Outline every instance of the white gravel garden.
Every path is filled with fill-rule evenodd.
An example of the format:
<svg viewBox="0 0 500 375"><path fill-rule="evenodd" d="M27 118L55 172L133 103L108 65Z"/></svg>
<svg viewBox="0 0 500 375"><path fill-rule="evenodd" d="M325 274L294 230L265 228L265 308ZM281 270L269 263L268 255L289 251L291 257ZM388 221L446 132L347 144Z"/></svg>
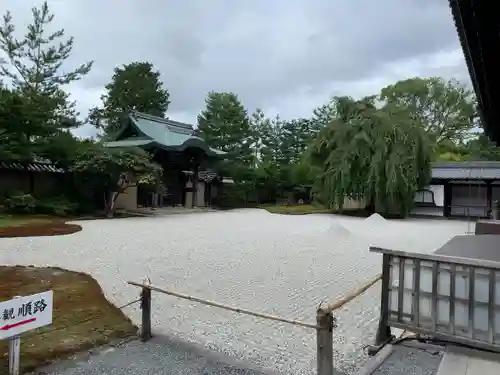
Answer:
<svg viewBox="0 0 500 375"><path fill-rule="evenodd" d="M470 229L468 223L457 221L410 219L390 222L376 215L366 219L326 215L287 216L271 214L264 210L247 209L232 211L158 217L87 221L78 222L84 230L68 236L0 239L0 264L12 265L56 266L89 273L100 283L109 299L116 304L123 304L138 297L139 289L125 284L128 280L141 281L147 276L154 285L236 306L314 323L316 306L323 300L338 297L380 272L381 260L379 255L367 252L370 245L422 252L431 252L454 236L465 233ZM315 366L315 331L244 316L153 293L153 330L170 333L219 351L286 372L290 368L310 373ZM350 372L359 365L362 355L361 345L370 343L377 325L379 289L375 286L338 313L339 325L334 334L337 368ZM139 315L136 306L125 310L138 323Z"/></svg>

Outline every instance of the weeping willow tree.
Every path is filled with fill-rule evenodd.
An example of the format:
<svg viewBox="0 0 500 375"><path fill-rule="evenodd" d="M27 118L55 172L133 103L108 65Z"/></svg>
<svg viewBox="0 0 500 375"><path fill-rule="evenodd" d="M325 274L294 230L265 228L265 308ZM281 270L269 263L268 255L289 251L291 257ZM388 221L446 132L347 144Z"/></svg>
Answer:
<svg viewBox="0 0 500 375"><path fill-rule="evenodd" d="M412 117L407 109L392 103L385 104L380 109L376 106L374 97L368 97L356 102L350 98L336 98L337 117L320 132L309 148L308 153L308 160L320 170L315 182L313 191L329 208L342 209L346 197L354 199L363 199L370 211L384 213L395 211L405 216L412 208L415 194L417 190L426 186L431 179L430 165L432 153L427 137L422 125Z"/></svg>

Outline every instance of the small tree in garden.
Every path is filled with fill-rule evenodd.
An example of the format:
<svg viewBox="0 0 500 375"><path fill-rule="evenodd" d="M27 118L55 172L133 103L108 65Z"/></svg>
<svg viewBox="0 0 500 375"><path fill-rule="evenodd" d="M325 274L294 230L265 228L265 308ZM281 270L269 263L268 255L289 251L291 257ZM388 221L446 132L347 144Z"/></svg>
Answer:
<svg viewBox="0 0 500 375"><path fill-rule="evenodd" d="M82 183L87 184L91 187L99 189L104 192L104 198L106 211L106 215L110 217L114 216L115 210L115 204L119 194L123 193L132 183L140 185L144 185L152 187L157 187L159 183L162 170L160 166L152 161L150 155L141 149L137 148L105 148L99 145L81 150L72 167L72 171L78 173Z"/></svg>

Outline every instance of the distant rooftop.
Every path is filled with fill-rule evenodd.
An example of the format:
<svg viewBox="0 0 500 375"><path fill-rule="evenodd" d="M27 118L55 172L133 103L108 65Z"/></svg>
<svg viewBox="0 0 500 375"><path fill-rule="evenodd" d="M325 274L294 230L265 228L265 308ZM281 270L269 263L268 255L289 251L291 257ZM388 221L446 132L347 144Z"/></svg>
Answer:
<svg viewBox="0 0 500 375"><path fill-rule="evenodd" d="M165 124L169 130L176 131L182 131L188 133L192 136L194 129L193 125L172 120L167 118L163 118L136 111L130 113L130 115L136 119L144 119L155 122Z"/></svg>
<svg viewBox="0 0 500 375"><path fill-rule="evenodd" d="M48 161L44 160L38 160L33 162L28 163L16 162L0 161L0 169L4 169L24 171L37 172L45 172L60 173L64 173L64 169L54 165Z"/></svg>
<svg viewBox="0 0 500 375"><path fill-rule="evenodd" d="M461 162L438 162L432 163L432 168L465 168L463 167L470 168L500 168L500 161L463 161Z"/></svg>
<svg viewBox="0 0 500 375"><path fill-rule="evenodd" d="M204 150L208 156L223 155L225 152L211 148L200 138L194 135L194 131L192 125L171 120L139 112L133 112L129 114L127 122L115 136L113 141L105 143L105 147L140 147L146 149L159 148L168 151L183 151L188 148L198 148Z"/></svg>
<svg viewBox="0 0 500 375"><path fill-rule="evenodd" d="M500 179L500 161L468 161L466 162L438 162L432 164L432 178L437 179Z"/></svg>

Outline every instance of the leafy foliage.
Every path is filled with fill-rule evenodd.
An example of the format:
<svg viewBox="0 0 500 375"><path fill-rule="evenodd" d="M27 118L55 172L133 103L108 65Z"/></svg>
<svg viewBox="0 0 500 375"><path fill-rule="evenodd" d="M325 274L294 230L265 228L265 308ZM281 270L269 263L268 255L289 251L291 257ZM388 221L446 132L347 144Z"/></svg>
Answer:
<svg viewBox="0 0 500 375"><path fill-rule="evenodd" d="M252 139L252 144L255 151L254 158L258 165L259 164L266 165L279 163L283 158L283 147L282 143L283 137L283 121L277 116L274 118L270 118L265 115L264 111L260 109L256 109L256 111L251 115L250 124Z"/></svg>
<svg viewBox="0 0 500 375"><path fill-rule="evenodd" d="M228 171L231 176L239 180L245 179L246 170L250 167L254 165L254 147L251 127L247 112L235 93L216 92L210 92L205 100L206 108L202 111L198 117L198 124L197 135L201 137L210 147L227 152L226 160L230 162L218 167Z"/></svg>
<svg viewBox="0 0 500 375"><path fill-rule="evenodd" d="M411 115L416 117L424 126L427 133L433 142L439 143L447 141L451 141L457 143L465 140L470 137L470 130L474 127L476 119L476 108L475 97L472 91L468 89L463 85L454 80L445 81L441 78L435 77L429 79L415 78L400 81L381 90L380 100L405 106L411 110Z"/></svg>
<svg viewBox="0 0 500 375"><path fill-rule="evenodd" d="M243 155L248 158L250 153L250 144L251 137L250 124L247 112L235 93L215 92L210 92L205 101L206 107L198 117L198 127L199 135L211 146L232 154L235 156L242 151L247 155Z"/></svg>
<svg viewBox="0 0 500 375"><path fill-rule="evenodd" d="M108 216L112 216L114 213L116 200L119 194L123 192L131 183L147 186L155 186L159 181L162 171L160 166L152 162L151 157L148 153L138 148L105 148L99 145L96 145L82 150L77 156L75 161L71 168L72 172L76 172L82 184L104 192L105 204Z"/></svg>
<svg viewBox="0 0 500 375"><path fill-rule="evenodd" d="M26 123L24 119L22 110L24 102L22 97L17 93L0 86L0 160L31 160L33 156L33 149L29 147L30 143L26 136Z"/></svg>
<svg viewBox="0 0 500 375"><path fill-rule="evenodd" d="M315 109L309 117L284 120L278 116L268 116L259 108L251 116L234 92L209 92L195 132L212 147L227 152L227 159L215 163L215 168L221 175L233 177L237 183L225 190L220 199L231 205L268 202L307 196L310 190L332 208L342 206L345 197L362 198L380 212L395 209L406 214L411 207L415 190L429 182L429 161L434 160L500 160L500 150L482 134L470 131L479 125L477 105L473 93L457 81L434 77L406 79L384 88L377 94L357 101L347 96L333 97ZM32 9L33 19L25 36L18 40L11 13L7 12L0 27L0 48L5 58L0 61L0 160L31 161L38 158L45 158L75 173L82 191L103 191L111 213L117 196L128 184L136 182L155 190L161 170L152 160L150 155L139 149L106 149L90 140L82 141L73 136L70 131L81 124L73 102L64 87L82 78L91 70L92 62L81 64L69 72L65 71L73 46L73 37L66 38L63 30L50 31L54 17L45 1L42 6ZM87 119L109 137L121 127L123 116L133 110L164 117L170 103L170 96L152 63L136 61L116 68L103 96L102 107L91 110ZM72 198L54 197L50 201L37 202L36 209L68 212L72 210ZM22 192L10 201L22 210L32 210L31 200Z"/></svg>
<svg viewBox="0 0 500 375"><path fill-rule="evenodd" d="M35 210L38 213L48 215L52 215L64 217L71 215L76 213L79 207L78 203L70 200L63 196L56 196L58 197L47 198L36 201L36 205Z"/></svg>
<svg viewBox="0 0 500 375"><path fill-rule="evenodd" d="M349 107L351 100L351 98L347 96L332 96L327 103L320 106L314 109L312 117L310 121L311 123L311 128L315 134L329 124L334 121L341 116L346 116L347 113L346 106Z"/></svg>
<svg viewBox="0 0 500 375"><path fill-rule="evenodd" d="M298 163L302 154L307 148L312 139L313 133L310 120L301 118L302 119L296 119L284 122L281 127L281 158L288 163L294 165Z"/></svg>
<svg viewBox="0 0 500 375"><path fill-rule="evenodd" d="M479 134L476 139L470 140L462 149L464 153L468 153L468 159L471 160L498 161L500 161L500 147L498 147L492 142L483 134Z"/></svg>
<svg viewBox="0 0 500 375"><path fill-rule="evenodd" d="M71 169L75 172L80 172L84 174L91 174L102 180L102 184L111 189L115 189L120 178L124 173L129 181L133 181L139 184L154 184L161 174L161 167L151 161L151 156L146 152L138 148L106 148L96 144L95 147L90 147L79 153Z"/></svg>
<svg viewBox="0 0 500 375"><path fill-rule="evenodd" d="M91 70L92 62L85 63L67 73L63 71L62 66L70 56L73 46L73 38L64 39L64 30L59 30L51 33L47 31L54 18L45 1L41 7L32 9L33 21L28 27L28 31L22 40L15 37L16 29L11 15L8 11L3 17L3 23L0 27L0 48L6 58L0 60L0 77L10 84L11 90L1 89L0 112L2 119L0 126L0 138L5 145L0 151L0 158L28 161L38 157L49 157L55 164L67 162L69 151L74 148L74 137L67 132L80 124L76 119L75 103L69 100L69 95L62 87L82 78Z"/></svg>
<svg viewBox="0 0 500 375"><path fill-rule="evenodd" d="M117 132L121 128L123 118L129 113L134 110L156 116L164 117L170 103L168 90L163 88L163 84L160 79L160 75L159 71L154 70L154 66L148 62L135 62L115 68L111 82L105 86L106 93L100 97L103 103L103 108L92 108L89 114L89 122L98 128L102 128L106 135L111 135Z"/></svg>
<svg viewBox="0 0 500 375"><path fill-rule="evenodd" d="M315 191L330 208L342 208L345 197L364 200L375 207L377 211L386 212L390 210L396 210L402 214L407 214L412 206L415 192L430 182L430 149L421 123L410 116L407 108L390 103L379 109L374 104L373 97L358 101L338 101L339 118L323 129L311 146L308 157L312 164L321 169L315 185Z"/></svg>
<svg viewBox="0 0 500 375"><path fill-rule="evenodd" d="M18 192L19 193L14 193L5 199L5 206L8 213L31 213L35 211L36 201L34 197L30 194Z"/></svg>
<svg viewBox="0 0 500 375"><path fill-rule="evenodd" d="M78 122L66 120L76 118L75 103L69 100L69 95L62 87L80 79L88 73L92 66L92 62L85 63L70 72L63 72L61 68L64 63L70 56L73 46L73 37L61 41L64 36L64 30L58 30L51 33L46 32L55 16L50 11L46 2L39 8L32 8L33 21L28 26L28 32L23 39L17 39L15 35L16 29L10 12L5 13L0 30L0 47L7 59L0 60L0 71L1 77L6 78L23 98L22 104L25 121L30 125L28 134L33 137L49 135L62 129L74 127Z"/></svg>

